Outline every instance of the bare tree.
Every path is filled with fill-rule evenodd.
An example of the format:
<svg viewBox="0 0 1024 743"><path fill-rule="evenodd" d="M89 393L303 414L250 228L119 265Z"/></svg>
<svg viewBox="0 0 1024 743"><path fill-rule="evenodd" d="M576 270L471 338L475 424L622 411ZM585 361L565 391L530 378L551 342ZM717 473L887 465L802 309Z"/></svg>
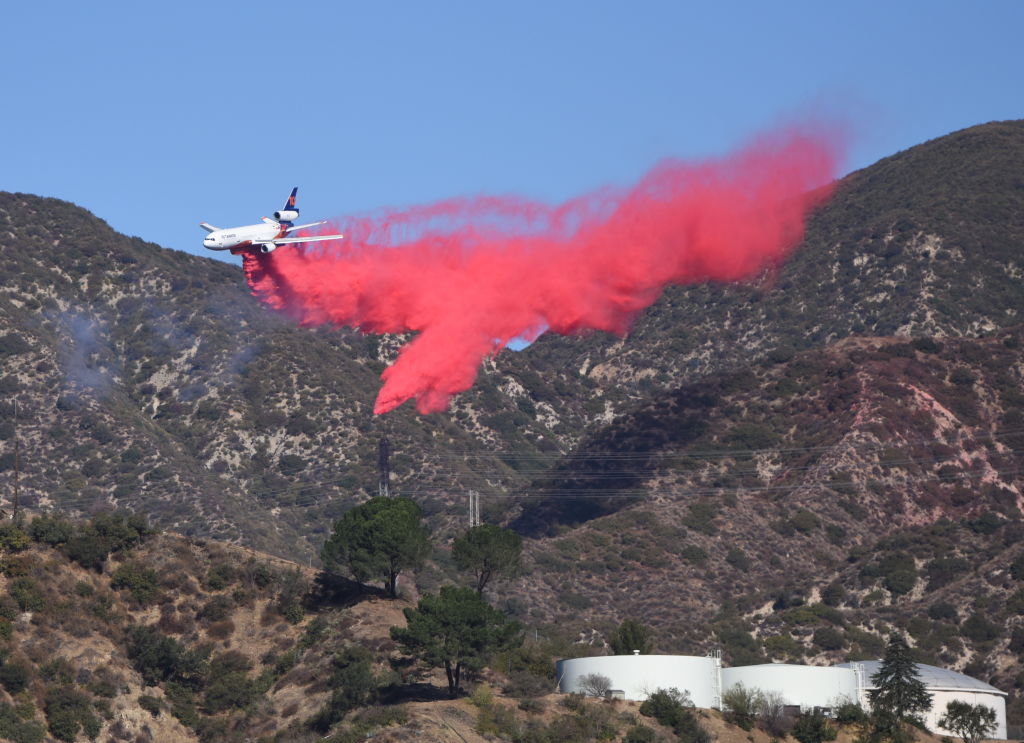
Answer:
<svg viewBox="0 0 1024 743"><path fill-rule="evenodd" d="M579 678L578 683L580 689L585 695L603 699L611 688L611 678L597 673L590 673Z"/></svg>
<svg viewBox="0 0 1024 743"><path fill-rule="evenodd" d="M773 691L759 693L757 703L758 726L770 734L780 738L786 736L793 726L793 720L785 714L785 699L780 693Z"/></svg>

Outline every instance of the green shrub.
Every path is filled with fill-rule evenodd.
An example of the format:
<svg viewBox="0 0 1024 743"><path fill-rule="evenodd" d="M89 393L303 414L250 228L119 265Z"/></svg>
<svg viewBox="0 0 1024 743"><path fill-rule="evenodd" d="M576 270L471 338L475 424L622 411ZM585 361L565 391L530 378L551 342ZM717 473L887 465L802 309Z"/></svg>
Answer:
<svg viewBox="0 0 1024 743"><path fill-rule="evenodd" d="M1011 577L1016 580L1024 580L1024 553L1021 553L1011 564L1009 569Z"/></svg>
<svg viewBox="0 0 1024 743"><path fill-rule="evenodd" d="M282 454L279 460L278 468L282 475L286 477L293 476L299 473L305 468L306 464L305 460L300 456L292 454Z"/></svg>
<svg viewBox="0 0 1024 743"><path fill-rule="evenodd" d="M709 535L713 535L717 533L717 528L713 521L717 515L718 509L715 504L707 502L698 502L690 505L688 514L683 519L683 523L688 527L696 531Z"/></svg>
<svg viewBox="0 0 1024 743"><path fill-rule="evenodd" d="M679 553L680 557L685 561L693 565L702 565L706 563L708 558L708 553L701 548L695 545L687 545Z"/></svg>
<svg viewBox="0 0 1024 743"><path fill-rule="evenodd" d="M235 602L230 596L214 596L201 608L197 614L197 618L214 622L219 622L229 618L235 607Z"/></svg>
<svg viewBox="0 0 1024 743"><path fill-rule="evenodd" d="M143 694L138 697L138 705L144 710L149 712L155 718L159 716L161 712L162 706L160 699L154 696Z"/></svg>
<svg viewBox="0 0 1024 743"><path fill-rule="evenodd" d="M379 683L372 670L372 658L367 650L360 646L350 646L337 653L332 660L332 673L329 683L333 694L320 712L309 722L312 728L320 732L326 732L350 711L366 704L374 698ZM477 689L487 688L482 686Z"/></svg>
<svg viewBox="0 0 1024 743"><path fill-rule="evenodd" d="M246 656L236 651L228 651L218 656L210 662L203 703L204 709L212 714L230 709L244 709L257 697L254 681L247 675L252 666Z"/></svg>
<svg viewBox="0 0 1024 743"><path fill-rule="evenodd" d="M127 631L127 654L133 666L142 676L145 685L152 686L164 681L174 680L183 685L197 688L202 686L205 675L205 668L201 656L197 653L189 651L175 639L165 635L153 626L134 626Z"/></svg>
<svg viewBox="0 0 1024 743"><path fill-rule="evenodd" d="M127 588L139 604L146 605L155 600L159 591L159 583L157 573L153 570L134 563L124 563L115 570L111 577L111 587L115 589Z"/></svg>
<svg viewBox="0 0 1024 743"><path fill-rule="evenodd" d="M1013 630L1008 648L1012 652L1016 653L1019 655L1024 655L1024 627L1018 627Z"/></svg>
<svg viewBox="0 0 1024 743"><path fill-rule="evenodd" d="M929 618L937 621L952 620L956 621L959 617L957 610L953 605L947 602L938 602L929 607L928 612Z"/></svg>
<svg viewBox="0 0 1024 743"><path fill-rule="evenodd" d="M987 620L981 613L974 613L966 620L961 624L961 634L971 640L978 643L985 642L995 639L1000 635L1000 629L997 625Z"/></svg>
<svg viewBox="0 0 1024 743"><path fill-rule="evenodd" d="M906 594L912 591L917 581L917 574L915 570L897 570L885 576L883 582L884 587L895 595L901 595Z"/></svg>
<svg viewBox="0 0 1024 743"><path fill-rule="evenodd" d="M1004 525L1005 520L995 512L990 511L983 514L976 519L972 519L965 522L966 526L975 533L988 535L992 534Z"/></svg>
<svg viewBox="0 0 1024 743"><path fill-rule="evenodd" d="M928 578L928 590L934 590L942 587L952 582L961 574L970 570L970 562L964 558L954 557L942 557L931 560L925 567L925 572Z"/></svg>
<svg viewBox="0 0 1024 743"><path fill-rule="evenodd" d="M682 743L709 743L710 736L700 723L693 711L689 695L674 689L659 689L652 693L641 705L640 710L641 714L654 718L661 724L673 729Z"/></svg>
<svg viewBox="0 0 1024 743"><path fill-rule="evenodd" d="M799 509L789 520L795 529L802 533L808 533L820 527L820 521L814 513L805 509Z"/></svg>
<svg viewBox="0 0 1024 743"><path fill-rule="evenodd" d="M19 525L10 521L2 521L0 524L0 551L13 552L20 552L27 548L31 543L29 536Z"/></svg>
<svg viewBox="0 0 1024 743"><path fill-rule="evenodd" d="M838 607L843 601L846 595L846 591L842 584L836 582L828 585L822 590L821 599L823 604L830 607Z"/></svg>
<svg viewBox="0 0 1024 743"><path fill-rule="evenodd" d="M836 722L841 725L862 724L866 722L869 717L866 712L857 702L847 701L838 705L834 711Z"/></svg>
<svg viewBox="0 0 1024 743"><path fill-rule="evenodd" d="M74 670L67 659L61 656L57 656L39 666L40 676L46 681L65 685L69 685L73 682L75 675Z"/></svg>
<svg viewBox="0 0 1024 743"><path fill-rule="evenodd" d="M106 542L97 534L89 529L76 531L64 545L64 550L68 558L78 563L85 568L100 571L109 553L109 548Z"/></svg>
<svg viewBox="0 0 1024 743"><path fill-rule="evenodd" d="M88 569L99 570L110 553L129 549L141 543L147 537L156 532L148 525L144 516L122 512L97 514L89 523L77 528L63 546L64 550L68 557Z"/></svg>
<svg viewBox="0 0 1024 743"><path fill-rule="evenodd" d="M30 668L24 664L16 661L9 661L0 666L0 683L12 696L17 694L26 688L31 676Z"/></svg>
<svg viewBox="0 0 1024 743"><path fill-rule="evenodd" d="M217 562L212 565L207 572L205 583L209 589L218 591L226 588L234 582L237 578L236 570L232 565L226 562Z"/></svg>
<svg viewBox="0 0 1024 743"><path fill-rule="evenodd" d="M801 714L791 732L792 736L800 743L822 743L835 740L837 736L837 730L829 724L825 717L820 713Z"/></svg>
<svg viewBox="0 0 1024 743"><path fill-rule="evenodd" d="M265 563L259 562L255 560L250 560L245 569L246 578L257 588L265 588L271 585L275 581L276 576L272 568Z"/></svg>
<svg viewBox="0 0 1024 743"><path fill-rule="evenodd" d="M845 528L836 524L826 524L825 529L826 535L830 542L835 545L840 545L846 540L847 532Z"/></svg>
<svg viewBox="0 0 1024 743"><path fill-rule="evenodd" d="M54 687L47 691L44 709L49 730L53 736L59 740L73 743L78 736L80 730L88 737L93 739L98 735L101 725L99 721L93 713L91 701L87 695L68 686Z"/></svg>
<svg viewBox="0 0 1024 743"><path fill-rule="evenodd" d="M299 641L298 646L303 651L308 649L319 643L325 636L327 628L327 619L318 614L308 625Z"/></svg>
<svg viewBox="0 0 1024 743"><path fill-rule="evenodd" d="M40 611L45 605L45 601L35 581L28 577L21 577L16 579L10 584L9 591L11 595L17 603L21 611Z"/></svg>
<svg viewBox="0 0 1024 743"><path fill-rule="evenodd" d="M628 729L622 743L655 743L657 736L653 729L642 725L637 725Z"/></svg>
<svg viewBox="0 0 1024 743"><path fill-rule="evenodd" d="M843 649L845 646L845 639L842 633L831 627L824 627L818 629L814 632L812 640L815 645L826 651L834 651Z"/></svg>
<svg viewBox="0 0 1024 743"><path fill-rule="evenodd" d="M932 338L925 337L914 338L911 342L911 346L915 349L923 353L932 354L937 354L941 352L943 348L943 344Z"/></svg>
<svg viewBox="0 0 1024 743"><path fill-rule="evenodd" d="M732 546L727 553L726 558L726 562L733 567L740 571L746 571L750 569L751 565L751 561L741 549Z"/></svg>
<svg viewBox="0 0 1024 743"><path fill-rule="evenodd" d="M21 710L5 703L0 703L0 739L12 743L42 743L45 736L45 728L37 722L31 719L24 719ZM27 709L32 712L30 704Z"/></svg>
<svg viewBox="0 0 1024 743"><path fill-rule="evenodd" d="M972 385L976 379L975 375L968 368L957 366L950 374L949 379L951 383L958 385Z"/></svg>

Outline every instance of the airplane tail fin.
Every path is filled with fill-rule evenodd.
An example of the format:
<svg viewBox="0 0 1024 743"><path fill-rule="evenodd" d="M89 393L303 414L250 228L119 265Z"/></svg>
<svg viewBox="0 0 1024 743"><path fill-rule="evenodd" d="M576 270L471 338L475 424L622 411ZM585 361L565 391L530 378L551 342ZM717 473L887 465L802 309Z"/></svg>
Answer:
<svg viewBox="0 0 1024 743"><path fill-rule="evenodd" d="M297 191L297 187L294 187L291 192L282 210L298 211L296 205Z"/></svg>

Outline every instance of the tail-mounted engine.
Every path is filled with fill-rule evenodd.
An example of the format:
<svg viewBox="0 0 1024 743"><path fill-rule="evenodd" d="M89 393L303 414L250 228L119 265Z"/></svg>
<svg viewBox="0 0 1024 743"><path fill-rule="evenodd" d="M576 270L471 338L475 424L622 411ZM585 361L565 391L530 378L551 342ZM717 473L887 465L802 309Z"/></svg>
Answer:
<svg viewBox="0 0 1024 743"><path fill-rule="evenodd" d="M280 211L274 211L273 218L279 222L291 222L299 217L299 210L282 210Z"/></svg>

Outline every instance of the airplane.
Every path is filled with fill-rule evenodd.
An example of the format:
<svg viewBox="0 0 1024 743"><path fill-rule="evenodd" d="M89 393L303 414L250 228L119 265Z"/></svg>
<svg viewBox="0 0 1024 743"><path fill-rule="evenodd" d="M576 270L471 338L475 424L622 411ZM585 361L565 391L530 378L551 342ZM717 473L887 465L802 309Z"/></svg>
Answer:
<svg viewBox="0 0 1024 743"><path fill-rule="evenodd" d="M230 250L233 255L256 250L264 254L270 253L282 245L307 242L342 239L343 235L323 235L296 237L287 237L289 233L299 229L321 225L327 222L322 221L294 226L293 221L299 217L299 210L296 204L297 187L295 186L282 209L273 213L273 218L262 217L262 224L223 229L218 228L206 222L201 222L200 226L209 233L203 242L205 248L213 250Z"/></svg>

